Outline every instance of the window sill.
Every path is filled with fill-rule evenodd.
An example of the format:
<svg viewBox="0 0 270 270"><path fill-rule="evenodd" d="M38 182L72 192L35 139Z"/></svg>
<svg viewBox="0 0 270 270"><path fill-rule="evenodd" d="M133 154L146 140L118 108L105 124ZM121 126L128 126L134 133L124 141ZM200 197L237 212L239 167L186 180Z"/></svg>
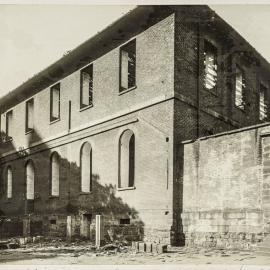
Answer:
<svg viewBox="0 0 270 270"><path fill-rule="evenodd" d="M130 190L134 190L137 188L134 186L132 187L123 187L119 188L118 186L117 190L120 191Z"/></svg>
<svg viewBox="0 0 270 270"><path fill-rule="evenodd" d="M129 88L118 93L120 94L118 94L119 96L131 91L137 88L136 84L135 86Z"/></svg>
<svg viewBox="0 0 270 270"><path fill-rule="evenodd" d="M80 108L79 112L86 110L93 107L93 104L91 104Z"/></svg>
<svg viewBox="0 0 270 270"><path fill-rule="evenodd" d="M246 112L244 107L238 106L235 105L235 108L244 113Z"/></svg>
<svg viewBox="0 0 270 270"><path fill-rule="evenodd" d="M26 131L25 134L26 135L34 132L34 129L33 129Z"/></svg>
<svg viewBox="0 0 270 270"><path fill-rule="evenodd" d="M59 117L58 119L57 119L50 121L50 125L55 123L61 120L60 119Z"/></svg>
<svg viewBox="0 0 270 270"><path fill-rule="evenodd" d="M88 195L92 193L92 191L88 192L82 192L82 191L78 194L81 195Z"/></svg>
<svg viewBox="0 0 270 270"><path fill-rule="evenodd" d="M217 87L212 88L214 89L209 89L204 86L203 89L207 92L216 97L220 96L219 95L217 88Z"/></svg>

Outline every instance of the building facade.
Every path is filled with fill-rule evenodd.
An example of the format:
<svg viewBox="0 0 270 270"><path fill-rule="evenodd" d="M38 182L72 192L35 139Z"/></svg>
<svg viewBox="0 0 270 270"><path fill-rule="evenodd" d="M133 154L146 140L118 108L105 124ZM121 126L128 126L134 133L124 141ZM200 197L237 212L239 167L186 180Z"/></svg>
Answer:
<svg viewBox="0 0 270 270"><path fill-rule="evenodd" d="M1 116L1 190L0 209L3 222L1 226L2 236L41 234L55 236L77 236L93 239L95 234L95 215L103 215L105 225L105 237L110 240L118 239L135 240L176 244L182 244L185 238L182 219L183 203L183 167L184 149L182 141L198 138L207 135L268 121L269 79L270 65L247 42L207 6L140 6L135 9L8 94L0 100Z"/></svg>

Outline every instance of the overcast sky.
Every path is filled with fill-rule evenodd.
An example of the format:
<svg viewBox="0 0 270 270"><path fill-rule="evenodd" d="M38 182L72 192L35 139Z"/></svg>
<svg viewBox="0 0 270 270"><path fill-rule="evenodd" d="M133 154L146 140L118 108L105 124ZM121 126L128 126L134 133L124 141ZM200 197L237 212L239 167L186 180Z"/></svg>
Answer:
<svg viewBox="0 0 270 270"><path fill-rule="evenodd" d="M0 97L12 90L31 77L61 57L65 52L74 48L84 41L98 32L130 10L135 6L97 6L89 5L85 6L59 5L0 5L0 34L1 38L0 47ZM230 24L246 39L270 62L270 5L210 5L218 14Z"/></svg>

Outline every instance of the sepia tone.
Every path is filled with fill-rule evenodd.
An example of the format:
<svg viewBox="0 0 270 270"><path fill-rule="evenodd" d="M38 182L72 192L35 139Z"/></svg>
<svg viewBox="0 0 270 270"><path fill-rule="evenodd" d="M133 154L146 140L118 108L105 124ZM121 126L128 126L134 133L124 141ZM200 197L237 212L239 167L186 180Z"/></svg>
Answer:
<svg viewBox="0 0 270 270"><path fill-rule="evenodd" d="M207 6L183 6L139 6L124 16L0 99L1 126L0 165L1 170L0 227L2 239L18 238L22 245L42 238L72 240L82 239L94 244L99 248L109 243L124 242L137 252L163 253L172 247L232 249L255 251L262 255L270 255L270 178L269 104L270 100L269 87L270 64L243 37Z"/></svg>

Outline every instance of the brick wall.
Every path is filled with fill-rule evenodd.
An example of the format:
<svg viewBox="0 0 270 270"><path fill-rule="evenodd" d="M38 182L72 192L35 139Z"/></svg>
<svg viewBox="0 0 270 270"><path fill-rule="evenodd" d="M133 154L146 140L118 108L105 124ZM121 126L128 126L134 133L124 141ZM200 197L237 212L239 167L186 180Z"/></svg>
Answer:
<svg viewBox="0 0 270 270"><path fill-rule="evenodd" d="M264 235L270 234L269 225L269 187L268 183L269 169L269 125L265 125L223 134L219 136L212 136L190 143L184 144L183 201L183 211L182 215L183 225L187 245L199 245L232 248L240 248L247 249L254 248L258 241L262 240Z"/></svg>

